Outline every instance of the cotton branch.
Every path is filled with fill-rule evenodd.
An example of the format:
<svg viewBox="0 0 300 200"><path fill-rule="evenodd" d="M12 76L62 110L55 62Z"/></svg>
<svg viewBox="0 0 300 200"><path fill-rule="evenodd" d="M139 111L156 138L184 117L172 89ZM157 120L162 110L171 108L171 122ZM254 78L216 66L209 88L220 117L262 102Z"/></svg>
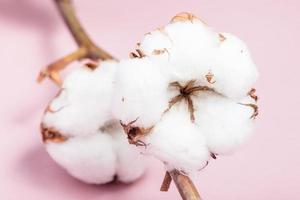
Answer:
<svg viewBox="0 0 300 200"><path fill-rule="evenodd" d="M80 23L75 13L71 0L54 0L54 4L55 3L64 21L72 35L74 39L77 44L78 48L77 50L54 62L47 66L47 68L41 72L38 78L38 82L40 82L46 77L48 77L56 83L56 84L61 85L62 82L59 75L59 72L64 69L67 65L76 60L79 60L84 58L88 58L92 60L96 60L101 59L101 60L114 59L111 55L102 49L93 42L87 34Z"/></svg>
<svg viewBox="0 0 300 200"><path fill-rule="evenodd" d="M38 78L38 82L40 82L47 77L54 81L56 84L61 85L62 82L59 75L59 72L64 69L67 65L76 60L87 58L95 61L99 59L102 60L115 59L111 55L102 49L93 42L87 34L80 23L75 13L71 0L54 0L54 4L55 3L65 23L73 37L78 47L78 49L73 52L54 62L47 66L47 68L41 72ZM190 179L176 170L172 170L174 171L167 172L164 182L162 186L161 191L167 191L172 180L173 180L183 200L200 200L200 197L194 185Z"/></svg>

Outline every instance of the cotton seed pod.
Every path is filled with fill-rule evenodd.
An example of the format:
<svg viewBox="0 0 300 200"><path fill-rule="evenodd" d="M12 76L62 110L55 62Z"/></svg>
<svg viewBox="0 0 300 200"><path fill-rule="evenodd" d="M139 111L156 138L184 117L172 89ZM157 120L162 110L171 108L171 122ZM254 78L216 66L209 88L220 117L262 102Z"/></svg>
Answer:
<svg viewBox="0 0 300 200"><path fill-rule="evenodd" d="M145 160L138 150L128 144L127 140L119 121L114 120L111 111L111 102L114 86L115 73L118 63L114 61L101 62L99 67L92 68L84 66L77 69L67 76L63 83L61 90L57 96L48 106L43 117L41 128L44 142L48 152L53 159L73 176L87 183L102 184L113 181L116 176L118 180L125 182L131 182L141 177L145 170ZM135 167L131 168L129 161L135 161Z"/></svg>
<svg viewBox="0 0 300 200"><path fill-rule="evenodd" d="M246 46L239 38L226 33L216 33L205 24L191 14L183 13L173 18L171 23L146 35L138 47L144 56L138 60L148 59L157 66L161 67L162 75L168 77L168 85L167 89L160 90L161 94L168 97L169 104L161 114L159 120L153 120L151 124L147 123L145 117L139 118L140 114L129 115L130 112L122 112L121 123L125 132L128 136L129 143L134 144L146 155L152 155L166 164L168 170L176 169L186 174L193 174L204 168L212 157L216 160L217 156L231 153L247 140L253 129L253 121L258 113L256 102L257 98L252 87L257 77L257 71ZM153 106L140 98L138 102L132 106L120 105L117 110L125 109L134 110L134 106L143 107L147 110L156 106L159 102L154 99L150 102L155 102ZM139 87L138 81L124 78L129 76L124 75L122 85L130 84ZM127 92L127 98L134 98L134 94ZM129 116L126 123L122 123ZM153 88L156 83L151 83Z"/></svg>

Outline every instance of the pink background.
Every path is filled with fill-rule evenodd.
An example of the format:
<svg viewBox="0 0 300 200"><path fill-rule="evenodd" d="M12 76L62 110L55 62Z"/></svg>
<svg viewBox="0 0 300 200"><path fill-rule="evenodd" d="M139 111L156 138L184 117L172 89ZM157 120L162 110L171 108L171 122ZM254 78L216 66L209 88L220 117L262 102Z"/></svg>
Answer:
<svg viewBox="0 0 300 200"><path fill-rule="evenodd" d="M234 155L221 158L213 162L194 180L204 200L224 199L229 200L261 200L265 199L280 200L289 200L300 199L300 158L299 154L300 136L300 101L299 86L300 60L300 2L296 0L254 0L250 1L234 0L223 1L185 0L121 0L76 0L75 4L82 22L94 40L119 58L127 56L144 33L164 24L176 13L182 11L192 12L220 31L226 31L238 35L248 43L261 74L257 87L260 98L260 113L255 134L247 144ZM38 86L35 80L39 70L51 61L74 50L75 46L69 34L56 11L52 1L30 0L0 0L0 50L1 66L0 89L1 93L0 110L0 199L7 200L29 199L34 200L65 200L136 199L181 199L173 184L169 193L158 192L164 172L162 165L158 162L154 162L151 168L142 180L130 185L118 185L96 186L84 184L74 179L52 161L43 148L39 132L39 123L42 112L50 98L56 93L57 89L49 80Z"/></svg>

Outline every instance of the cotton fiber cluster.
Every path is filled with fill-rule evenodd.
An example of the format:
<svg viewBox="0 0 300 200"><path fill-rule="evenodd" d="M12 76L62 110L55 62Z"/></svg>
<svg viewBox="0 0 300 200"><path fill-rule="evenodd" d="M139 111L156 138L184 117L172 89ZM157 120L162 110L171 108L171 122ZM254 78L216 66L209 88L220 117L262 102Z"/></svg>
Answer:
<svg viewBox="0 0 300 200"><path fill-rule="evenodd" d="M146 34L136 48L140 56L135 56L134 60L140 64L139 69L135 70L134 77L130 76L131 72L125 66L123 72L119 72L115 92L127 99L134 99L139 102L120 105L120 96L116 95L115 103L117 111L115 117L124 120L125 124L124 129L128 135L131 143L135 143L145 154L152 155L164 162L169 170L176 169L187 174L191 174L200 170L207 165L210 158L230 153L237 149L248 137L253 128L253 121L257 114L256 97L252 87L257 78L258 74L245 43L231 34L215 32L203 22L188 13L182 13L173 18L170 24ZM166 104L165 99L167 95L169 104L162 113L160 106ZM155 73L148 72L149 61L152 62ZM168 86L166 90L165 79L168 79ZM153 120L149 120L148 112ZM156 69L160 68L160 74ZM136 108L141 112L135 112Z"/></svg>
<svg viewBox="0 0 300 200"><path fill-rule="evenodd" d="M169 24L162 28L157 29L145 35L141 42L137 46L137 53L131 53L132 58L118 61L107 61L100 63L100 66L93 70L83 66L70 74L65 80L60 93L49 105L42 123L42 130L45 143L51 156L74 176L89 183L105 183L111 181L116 174L120 181L130 182L136 179L143 174L145 166L145 155L151 155L162 161L166 166L168 170L176 169L185 174L192 174L206 167L210 159L233 152L247 139L253 128L253 122L257 114L256 97L253 87L258 75L256 67L244 42L229 33L217 33L200 20L188 13L181 13L173 18Z"/></svg>
<svg viewBox="0 0 300 200"><path fill-rule="evenodd" d="M114 115L125 124L127 124L136 119L135 126L150 127L160 120L161 115L167 107L169 99L168 95L166 92L169 82L168 78L161 73L161 66L158 64L145 57L140 59L129 59L120 61L116 74L115 85L112 110Z"/></svg>
<svg viewBox="0 0 300 200"><path fill-rule="evenodd" d="M94 70L84 66L74 71L66 78L59 94L50 104L45 113L42 124L42 131L47 150L53 159L75 177L85 182L99 184L105 183L113 181L116 176L118 180L125 182L130 182L135 180L141 176L145 169L146 160L134 146L129 145L122 128L118 121L113 118L111 110L111 106L117 63L112 60L107 62L102 62L99 67ZM131 165L133 159L135 164Z"/></svg>

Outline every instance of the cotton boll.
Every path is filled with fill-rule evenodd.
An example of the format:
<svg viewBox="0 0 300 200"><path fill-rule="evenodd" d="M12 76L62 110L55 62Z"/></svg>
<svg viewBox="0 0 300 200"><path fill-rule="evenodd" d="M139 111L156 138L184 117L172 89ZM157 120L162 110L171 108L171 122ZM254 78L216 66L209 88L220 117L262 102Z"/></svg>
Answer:
<svg viewBox="0 0 300 200"><path fill-rule="evenodd" d="M83 181L88 183L99 184L107 183L113 180L115 175L116 167L116 156L114 152L112 142L113 144L112 138L108 135L100 132L90 136L86 136L70 138L66 141L61 143L57 143L47 142L46 145L47 150L50 155L55 161L69 172L73 176Z"/></svg>
<svg viewBox="0 0 300 200"><path fill-rule="evenodd" d="M251 132L253 128L253 119L250 119L253 113L253 109L251 107L239 104L239 103L225 97L216 94L210 93L204 93L195 98L194 103L196 110L195 115L196 121L195 121L199 128L206 138L208 147L210 151L216 154L227 154L232 152L237 149L240 145L246 141ZM253 103L253 100L249 97L241 99L241 102L246 103Z"/></svg>
<svg viewBox="0 0 300 200"><path fill-rule="evenodd" d="M101 184L112 181L116 174L119 181L128 182L136 180L144 173L145 167L144 157L141 156L138 149L133 146L129 145L119 121L115 120L113 124L112 119L111 104L114 87L115 74L117 63L113 61L107 61L101 63L99 67L93 70L86 67L82 67L72 72L65 80L60 93L57 96L50 104L44 116L42 126L45 130L50 129L54 131L61 137L55 140L52 137L45 141L46 146L49 153L54 160L68 171L73 176L85 182ZM134 161L137 164L133 167L130 163Z"/></svg>
<svg viewBox="0 0 300 200"><path fill-rule="evenodd" d="M169 99L168 99L166 91L168 86L168 78L162 74L160 70L160 66L158 66L148 58L143 58L141 59L132 59L120 61L118 71L116 77L115 91L114 95L112 108L115 118L121 120L125 125L137 119L135 123L136 126L147 127L153 126L160 118L163 111L167 108Z"/></svg>
<svg viewBox="0 0 300 200"><path fill-rule="evenodd" d="M215 82L213 86L215 90L229 97L237 99L241 97L246 95L250 90L257 78L258 74L255 64L253 62L248 49L245 43L238 38L230 34L226 33L221 33L224 37L224 41L221 42L219 47L216 53L216 59L212 69L211 70L215 77Z"/></svg>
<svg viewBox="0 0 300 200"><path fill-rule="evenodd" d="M174 105L171 110L165 113L161 121L158 123L156 125L151 133L145 137L144 141L147 145L145 152L156 157L162 161L167 165L169 169L174 169L180 170L186 173L193 173L202 169L206 165L208 160L209 160L210 154L206 146L206 142L204 136L199 130L196 125L191 122L189 114L186 109L185 103L179 103L181 104Z"/></svg>
<svg viewBox="0 0 300 200"><path fill-rule="evenodd" d="M52 101L49 107L50 111L46 112L43 119L43 123L48 127L55 127L60 132L68 136L81 135L86 135L96 131L103 123L112 117L110 110L111 101L113 90L113 84L116 67L116 63L111 61L106 62L102 62L98 68L93 71L86 67L81 67L70 74L66 79L62 87L60 95Z"/></svg>

